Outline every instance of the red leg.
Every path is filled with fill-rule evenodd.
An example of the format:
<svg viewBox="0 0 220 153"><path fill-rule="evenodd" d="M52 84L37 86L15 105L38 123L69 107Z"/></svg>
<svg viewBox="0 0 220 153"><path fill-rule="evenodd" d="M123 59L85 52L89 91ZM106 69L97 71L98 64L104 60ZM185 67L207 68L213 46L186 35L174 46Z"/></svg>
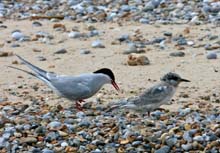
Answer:
<svg viewBox="0 0 220 153"><path fill-rule="evenodd" d="M76 102L76 106L77 110L82 111L83 110L81 106L78 102Z"/></svg>
<svg viewBox="0 0 220 153"><path fill-rule="evenodd" d="M83 100L79 100L79 103L86 102Z"/></svg>

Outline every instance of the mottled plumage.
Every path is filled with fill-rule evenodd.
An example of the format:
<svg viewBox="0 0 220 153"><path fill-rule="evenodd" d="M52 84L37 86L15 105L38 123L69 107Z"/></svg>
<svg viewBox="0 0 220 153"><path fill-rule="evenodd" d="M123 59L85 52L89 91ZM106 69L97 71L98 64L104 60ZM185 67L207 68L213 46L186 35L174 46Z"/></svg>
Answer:
<svg viewBox="0 0 220 153"><path fill-rule="evenodd" d="M169 72L171 73L169 73L165 75L161 78L161 82L154 86L146 90L138 96L133 98L130 98L126 100L123 100L117 104L111 107L113 108L120 108L131 109L137 111L141 113L150 112L160 107L160 106L169 102L175 93L178 85L178 84L183 81L188 82L190 81L181 78L178 74Z"/></svg>

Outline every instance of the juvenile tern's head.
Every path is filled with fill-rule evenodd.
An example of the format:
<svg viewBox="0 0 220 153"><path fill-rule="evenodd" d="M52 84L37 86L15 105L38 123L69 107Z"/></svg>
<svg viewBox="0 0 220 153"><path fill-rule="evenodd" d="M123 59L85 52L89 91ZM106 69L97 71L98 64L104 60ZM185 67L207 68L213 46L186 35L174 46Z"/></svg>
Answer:
<svg viewBox="0 0 220 153"><path fill-rule="evenodd" d="M191 81L181 78L178 74L171 72L168 73L161 78L161 81L163 81L169 84L175 86L179 86L177 85L181 82L189 82Z"/></svg>
<svg viewBox="0 0 220 153"><path fill-rule="evenodd" d="M92 73L101 73L107 76L108 76L109 81L108 79L109 82L107 83L111 83L118 92L119 90L119 88L115 81L115 77L113 73L110 69L106 68L101 68L103 69L100 69Z"/></svg>

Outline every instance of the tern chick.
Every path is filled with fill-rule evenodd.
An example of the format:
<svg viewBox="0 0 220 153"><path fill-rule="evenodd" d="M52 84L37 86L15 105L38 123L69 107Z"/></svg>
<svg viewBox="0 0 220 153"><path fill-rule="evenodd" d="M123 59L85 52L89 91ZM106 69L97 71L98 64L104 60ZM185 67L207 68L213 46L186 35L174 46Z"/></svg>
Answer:
<svg viewBox="0 0 220 153"><path fill-rule="evenodd" d="M106 68L103 68L96 71L92 73L86 73L75 76L59 75L52 72L48 72L36 66L35 66L21 57L17 55L16 55L18 58L32 70L34 71L34 73L18 68L11 66L8 67L13 68L27 73L41 80L46 84L55 92L60 96L68 99L72 101L76 101L76 107L78 110L82 110L81 105L77 102L81 102L85 101L82 99L86 99L91 97L99 91L104 84L112 84L116 90L119 90L119 88L115 81L115 78L113 73L110 69Z"/></svg>
<svg viewBox="0 0 220 153"><path fill-rule="evenodd" d="M145 90L143 93L136 97L127 99L128 100L123 100L117 104L113 105L109 110L111 110L117 108L122 108L134 110L141 113L142 114L146 112L148 112L148 116L150 112L160 107L160 106L169 102L175 93L179 83L184 82L189 82L191 81L181 78L178 74L170 72L169 72L161 78L161 82L150 88Z"/></svg>

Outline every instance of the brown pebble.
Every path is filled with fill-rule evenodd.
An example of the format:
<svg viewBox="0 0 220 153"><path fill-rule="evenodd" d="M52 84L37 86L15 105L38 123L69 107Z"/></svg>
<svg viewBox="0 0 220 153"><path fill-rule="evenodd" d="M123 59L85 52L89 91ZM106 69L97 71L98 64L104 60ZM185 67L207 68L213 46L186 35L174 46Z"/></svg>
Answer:
<svg viewBox="0 0 220 153"><path fill-rule="evenodd" d="M5 57L12 56L14 54L11 52L0 52L0 57Z"/></svg>

